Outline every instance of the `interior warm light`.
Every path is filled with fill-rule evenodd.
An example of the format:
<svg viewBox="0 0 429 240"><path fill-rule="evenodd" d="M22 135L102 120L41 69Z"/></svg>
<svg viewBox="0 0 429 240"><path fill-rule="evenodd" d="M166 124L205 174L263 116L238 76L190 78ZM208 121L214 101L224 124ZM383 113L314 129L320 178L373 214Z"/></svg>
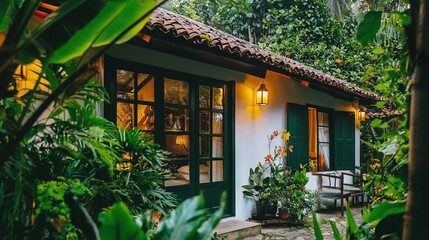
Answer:
<svg viewBox="0 0 429 240"><path fill-rule="evenodd" d="M268 89L267 89L265 84L261 84L256 93L256 104L259 105L267 105L268 103Z"/></svg>
<svg viewBox="0 0 429 240"><path fill-rule="evenodd" d="M359 113L359 120L361 121L365 121L366 117L366 108L360 108Z"/></svg>

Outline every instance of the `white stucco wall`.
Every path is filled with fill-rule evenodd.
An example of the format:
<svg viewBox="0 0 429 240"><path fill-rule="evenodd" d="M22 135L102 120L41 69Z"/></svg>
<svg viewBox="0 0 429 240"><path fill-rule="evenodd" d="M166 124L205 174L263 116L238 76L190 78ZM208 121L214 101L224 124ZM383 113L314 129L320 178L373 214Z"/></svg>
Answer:
<svg viewBox="0 0 429 240"><path fill-rule="evenodd" d="M126 60L174 70L217 79L236 82L235 139L236 144L235 155L235 206L237 219L249 219L254 202L243 198L241 185L248 184L249 169L255 167L259 161L264 162L264 157L268 152L268 145L267 136L274 130L280 130L287 126L286 106L288 103L309 104L333 109L339 111L356 111L351 102L344 101L333 97L329 95L304 86L293 80L281 75L268 71L266 77L263 81L269 90L269 104L265 106L256 106L255 101L256 90L263 79L235 71L167 54L123 44L108 51L109 56L122 58ZM359 124L356 120L356 165L359 165L360 140ZM308 173L310 180L306 188L317 189L317 179Z"/></svg>
<svg viewBox="0 0 429 240"><path fill-rule="evenodd" d="M326 94L304 86L293 80L284 77L269 71L264 81L269 91L269 104L266 106L256 106L255 99L256 90L259 86L261 79L252 76L248 76L242 81L237 81L236 88L236 171L236 218L241 219L246 219L251 216L249 215L254 203L246 199L242 198L242 190L240 186L248 184L247 180L249 172L249 168L254 168L259 161L263 163L264 157L268 152L268 145L267 136L274 130L280 130L287 125L286 106L288 103L307 104L330 108L339 111L357 111L352 107L352 103L338 99ZM308 189L317 189L317 179L309 173L310 181L307 186ZM356 123L356 159L359 159L359 129ZM277 139L279 144L281 139Z"/></svg>

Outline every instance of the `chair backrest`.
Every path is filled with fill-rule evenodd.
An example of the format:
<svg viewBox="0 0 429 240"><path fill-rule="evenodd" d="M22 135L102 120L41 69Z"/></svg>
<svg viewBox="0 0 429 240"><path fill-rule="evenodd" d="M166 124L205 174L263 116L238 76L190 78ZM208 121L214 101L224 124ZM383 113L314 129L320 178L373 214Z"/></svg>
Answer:
<svg viewBox="0 0 429 240"><path fill-rule="evenodd" d="M343 191L343 175L337 175L334 173L330 174L324 173L318 173L314 175L317 175L318 177L318 187L320 191L323 191L324 188L333 189L337 189L341 191Z"/></svg>
<svg viewBox="0 0 429 240"><path fill-rule="evenodd" d="M343 179L344 182L343 183L344 186L356 187L362 190L363 184L363 178L362 174L357 174L345 172L342 172L341 175ZM351 183L348 183L348 181L344 181L347 179L345 178L351 178Z"/></svg>

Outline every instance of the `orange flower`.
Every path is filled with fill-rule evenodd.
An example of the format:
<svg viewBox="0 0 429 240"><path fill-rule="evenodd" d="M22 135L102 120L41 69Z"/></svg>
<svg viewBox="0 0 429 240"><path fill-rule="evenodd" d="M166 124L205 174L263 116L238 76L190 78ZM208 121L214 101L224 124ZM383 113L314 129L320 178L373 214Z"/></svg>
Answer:
<svg viewBox="0 0 429 240"><path fill-rule="evenodd" d="M293 152L293 145L290 145L288 148L289 151L292 152Z"/></svg>
<svg viewBox="0 0 429 240"><path fill-rule="evenodd" d="M342 63L342 60L341 59L337 59L336 58L335 63L340 64Z"/></svg>
<svg viewBox="0 0 429 240"><path fill-rule="evenodd" d="M269 163L273 161L273 158L271 154L269 154L264 157L265 161Z"/></svg>

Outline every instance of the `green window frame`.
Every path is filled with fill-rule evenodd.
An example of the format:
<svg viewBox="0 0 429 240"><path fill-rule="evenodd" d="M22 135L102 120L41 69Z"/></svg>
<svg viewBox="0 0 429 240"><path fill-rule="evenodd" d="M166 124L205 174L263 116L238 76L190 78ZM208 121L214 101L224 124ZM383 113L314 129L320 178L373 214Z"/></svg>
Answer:
<svg viewBox="0 0 429 240"><path fill-rule="evenodd" d="M317 120L317 128L329 128L329 142L321 142L318 135L317 139L317 145L325 143L329 145L329 163L330 169L327 171L336 170L353 170L355 167L355 114L352 112L347 112L335 111L321 107L311 106L311 108L316 108L318 113L326 113L329 119L329 124L320 124ZM308 110L310 106L289 103L287 106L287 128L291 135L290 142L294 147L292 152L288 154L287 165L293 169L299 169L300 164L305 164L309 163L309 121Z"/></svg>
<svg viewBox="0 0 429 240"><path fill-rule="evenodd" d="M189 184L183 184L166 186L167 190L176 193L180 201L203 192L206 200L206 207L213 210L220 206L219 198L223 191L227 191L227 208L224 216L231 216L235 213L234 168L235 163L234 140L234 118L235 82L218 80L145 65L105 56L105 65L104 84L110 96L110 104L104 104L104 115L108 119L116 123L118 103L130 104L130 108L134 109L132 115L132 125L137 126L141 117L137 112L139 106L144 105L144 109L151 108L153 112L153 126L142 129L153 134L155 142L165 149L167 143L179 146L173 150L169 161L176 163L178 168L187 165L189 170L188 177ZM129 93L134 96L130 99L118 98L117 69L131 72L134 78L138 80L139 74L146 74L133 84L137 91ZM188 100L181 102L166 100L167 90L163 88L170 80L184 83L188 88ZM154 80L153 88L154 94L153 98L143 99L138 97L138 90L141 83L148 81L150 75ZM211 123L206 131L200 131L201 125L206 122L200 120L201 113L205 113L211 122L222 121L222 128ZM200 92L204 90L201 86L206 86L209 90L209 106L200 103ZM202 154L200 138L210 139L209 144L208 154ZM211 171L210 175L201 180L201 172ZM220 93L222 97L216 104L216 98ZM220 149L214 146L221 140ZM169 117L169 111L174 112L173 116ZM209 169L200 167L204 163ZM219 101L223 104L223 107L219 106Z"/></svg>

